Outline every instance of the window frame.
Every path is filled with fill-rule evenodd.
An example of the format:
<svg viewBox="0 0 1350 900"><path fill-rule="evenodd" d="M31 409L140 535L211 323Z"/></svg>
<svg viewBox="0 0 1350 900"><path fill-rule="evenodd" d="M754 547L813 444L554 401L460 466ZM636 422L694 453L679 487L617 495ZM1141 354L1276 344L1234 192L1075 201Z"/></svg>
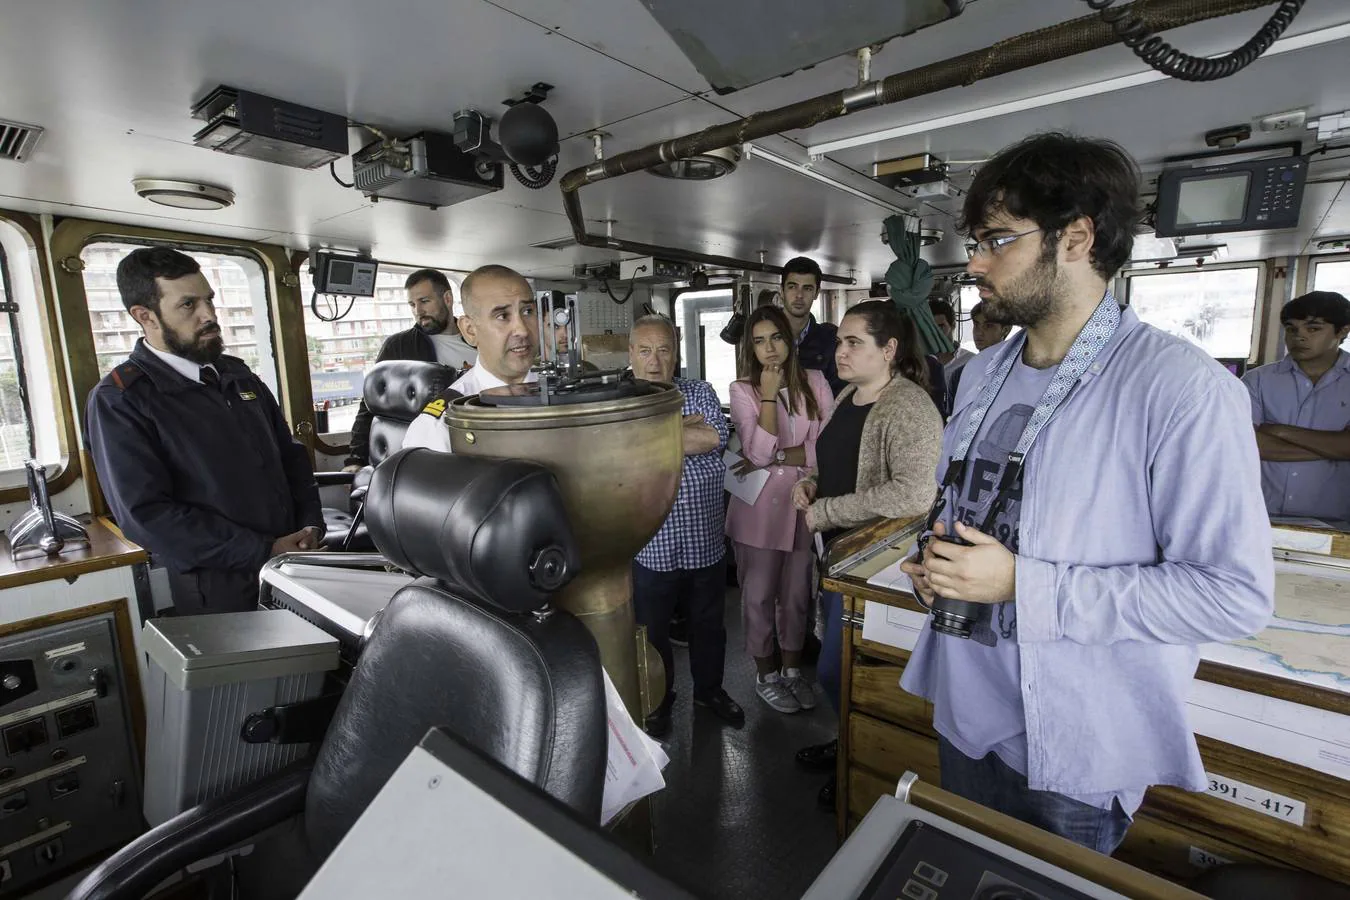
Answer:
<svg viewBox="0 0 1350 900"><path fill-rule="evenodd" d="M671 300L671 317L678 331L680 357L677 361L677 375L682 369L689 373L687 377L705 380L706 368L704 358L704 338L699 322L699 313L733 311L736 292L732 287L706 289L711 293L727 295L725 301L717 296L703 297L684 303L680 320L674 319L676 297Z"/></svg>
<svg viewBox="0 0 1350 900"><path fill-rule="evenodd" d="M407 269L411 272L429 268L442 272L450 282L454 295L454 302L462 312L463 306L462 284L471 271L432 265L406 263L393 260L379 259L382 272L388 268ZM309 310L312 297L305 295L301 273L308 264L309 254L301 250L292 255L292 270L296 279L296 288L301 300L299 318L305 329L306 373L308 378L308 322L306 315ZM326 438L345 432L333 431L320 433L316 431L314 445L317 450L327 455L347 455L351 449L346 444L336 445L327 442ZM362 330L336 337L359 340L375 336L382 341L390 336ZM452 308L452 316L459 317ZM314 395L310 384L310 396Z"/></svg>
<svg viewBox="0 0 1350 900"><path fill-rule="evenodd" d="M224 248L231 252L252 257L260 266L269 308L272 349L278 370L278 401L295 437L313 453L313 414L298 292L299 280L292 269L287 250L281 246L230 238L75 218L63 219L51 230L47 245L52 262L51 271L58 317L65 340L65 357L74 426L82 472L92 475L85 480L93 515L107 515L108 509L95 475L95 467L84 445L86 400L100 379L92 328L84 286L81 254L86 244L104 241L159 244L217 252Z"/></svg>
<svg viewBox="0 0 1350 900"><path fill-rule="evenodd" d="M1316 285L1318 268L1324 264L1333 264L1350 265L1350 252L1341 252L1337 253L1313 255L1309 260L1304 290L1299 294L1311 292L1318 289ZM1347 341L1342 343L1342 349L1350 350L1350 337Z"/></svg>
<svg viewBox="0 0 1350 900"><path fill-rule="evenodd" d="M1123 297L1117 297L1128 306L1132 306L1134 281L1138 278L1155 278L1181 274L1195 274L1205 272L1244 269L1253 269L1257 270L1256 289L1252 310L1252 326L1246 359L1249 366L1259 365L1267 306L1267 297L1270 292L1270 268L1267 260L1249 260L1199 265L1174 263L1166 265L1122 271L1119 276L1123 284Z"/></svg>
<svg viewBox="0 0 1350 900"><path fill-rule="evenodd" d="M255 287L262 289L270 340L266 343L269 362L275 370L270 374L259 366L253 368L269 388L274 388L267 375L273 374L276 380L275 391L280 394L282 386L282 375L276 337L272 324L274 317L273 306L275 294L265 263L256 253L222 245L183 241L151 241L101 236L90 239L81 247L81 254L91 246L102 244L120 244L138 247L167 246L184 252L210 254L217 256L241 258L258 267L256 274L245 269L246 286L251 295ZM226 329L233 330L236 326L224 317L224 308L217 299L223 335ZM92 316L95 311L88 308L88 289L86 284L85 306L87 316ZM255 345L258 317L254 314L252 328L255 332L253 336ZM222 284L213 284L218 296L227 287ZM95 343L96 366L98 355L108 356L107 351L100 351ZM227 341L226 352L231 353L231 346ZM83 284L85 272L82 267L81 278ZM92 320L89 331L93 332Z"/></svg>
<svg viewBox="0 0 1350 900"><path fill-rule="evenodd" d="M28 260L37 306L36 311L43 354L40 364L46 367L55 406L56 417L55 424L60 460L54 467L48 467L45 477L49 493L53 498L78 482L83 471L81 455L76 440L75 420L66 368L62 363L62 354L57 352L60 329L60 316L42 224L38 218L26 213L0 208L0 220L16 229L28 248ZM0 505L27 503L29 497L26 485L0 488ZM39 361L25 358L25 371L32 371ZM7 259L12 280L16 260Z"/></svg>

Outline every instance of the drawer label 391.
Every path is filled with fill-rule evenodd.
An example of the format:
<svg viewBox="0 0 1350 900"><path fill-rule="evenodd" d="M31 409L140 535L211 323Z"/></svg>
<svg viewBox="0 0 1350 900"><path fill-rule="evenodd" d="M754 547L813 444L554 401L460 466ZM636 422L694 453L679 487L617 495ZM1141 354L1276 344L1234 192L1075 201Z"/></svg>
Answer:
<svg viewBox="0 0 1350 900"><path fill-rule="evenodd" d="M1304 802L1235 780L1231 778L1213 773L1205 773L1208 780L1207 794L1286 822L1302 827L1305 823L1306 808Z"/></svg>

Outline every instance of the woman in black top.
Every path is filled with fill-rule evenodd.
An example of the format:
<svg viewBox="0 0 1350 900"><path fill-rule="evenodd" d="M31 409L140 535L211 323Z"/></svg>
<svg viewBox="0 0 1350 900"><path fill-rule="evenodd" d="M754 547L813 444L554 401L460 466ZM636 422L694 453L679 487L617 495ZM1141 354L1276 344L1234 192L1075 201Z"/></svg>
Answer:
<svg viewBox="0 0 1350 900"><path fill-rule="evenodd" d="M929 394L928 370L913 323L887 301L867 301L848 310L839 328L836 358L840 375L850 386L839 395L831 418L817 439L817 474L795 486L793 504L807 511L808 526L828 542L850 528L878 518L906 518L922 514L930 500L941 445L942 419ZM818 597L826 626L816 674L835 710L839 705L842 634L842 596L825 590ZM837 742L799 750L798 761L810 768L833 771ZM820 792L822 805L834 805L833 780Z"/></svg>

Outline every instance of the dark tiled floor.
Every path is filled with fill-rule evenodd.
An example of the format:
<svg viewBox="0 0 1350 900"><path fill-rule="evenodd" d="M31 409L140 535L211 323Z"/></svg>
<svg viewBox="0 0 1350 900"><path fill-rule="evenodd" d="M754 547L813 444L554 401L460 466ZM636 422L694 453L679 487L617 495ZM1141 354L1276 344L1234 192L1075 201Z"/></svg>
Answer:
<svg viewBox="0 0 1350 900"><path fill-rule="evenodd" d="M792 757L799 747L832 739L836 735L835 715L819 689L816 710L787 715L772 711L754 693L754 663L743 647L738 590L730 589L726 597L728 638L724 687L746 712L746 724L740 731L723 725L709 710L693 707L686 651L675 647L677 699L671 733L665 740L671 761L665 772L667 786L653 803L657 845L653 866L707 900L772 898L776 900L794 900L802 895L836 850L834 816L816 807L816 795L826 776L801 770Z"/></svg>

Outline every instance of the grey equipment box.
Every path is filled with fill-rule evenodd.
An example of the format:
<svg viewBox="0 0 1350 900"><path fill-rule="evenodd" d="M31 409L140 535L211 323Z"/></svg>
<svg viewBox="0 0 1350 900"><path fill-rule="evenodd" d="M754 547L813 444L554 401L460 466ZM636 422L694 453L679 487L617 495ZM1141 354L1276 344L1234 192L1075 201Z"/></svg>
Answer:
<svg viewBox="0 0 1350 900"><path fill-rule="evenodd" d="M200 803L256 781L307 755L309 744L251 744L241 740L241 728L248 715L271 706L316 698L321 692L325 674L338 666L338 640L286 610L257 611L155 619L145 624L142 643L150 661L147 682L148 699L144 809L145 818L153 827Z"/></svg>

